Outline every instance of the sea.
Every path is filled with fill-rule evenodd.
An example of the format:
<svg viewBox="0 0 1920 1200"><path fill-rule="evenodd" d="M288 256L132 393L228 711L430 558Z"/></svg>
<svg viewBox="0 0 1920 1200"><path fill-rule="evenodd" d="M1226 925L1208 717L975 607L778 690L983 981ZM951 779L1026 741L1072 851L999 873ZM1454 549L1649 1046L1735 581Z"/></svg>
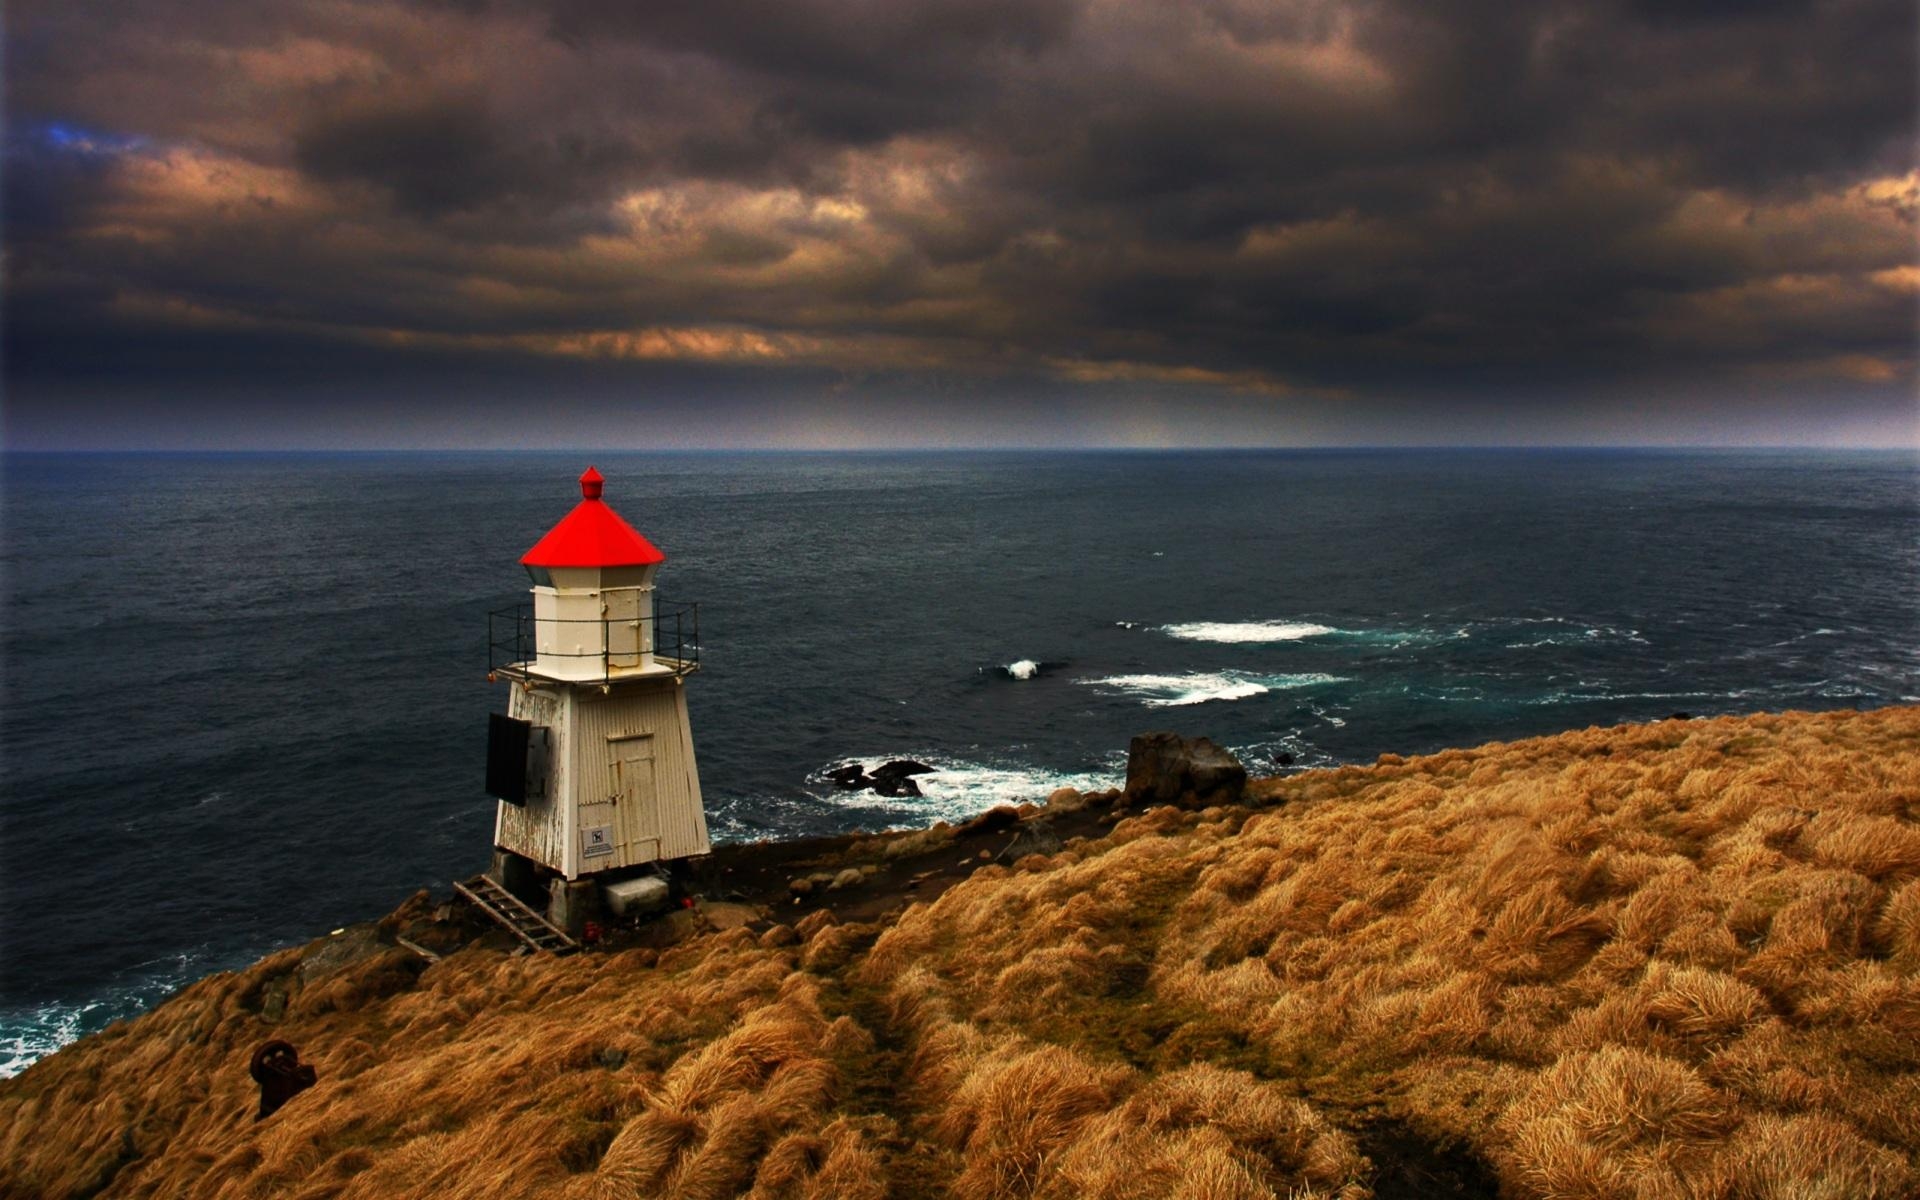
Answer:
<svg viewBox="0 0 1920 1200"><path fill-rule="evenodd" d="M952 821L995 805L1119 783L1130 736L1157 728L1214 738L1259 771L1326 766L1625 721L1920 702L1920 472L1911 453L1520 451L642 453L9 454L0 460L0 713L0 1077L213 971L231 969L475 873L488 861L494 805L483 789L487 714L504 710L507 685L488 683L488 613L527 598L519 556L573 506L588 463L606 475L606 500L667 553L661 597L698 604L701 667L687 691L711 830L721 840L781 838ZM827 771L896 757L933 765L918 799L836 791Z"/></svg>

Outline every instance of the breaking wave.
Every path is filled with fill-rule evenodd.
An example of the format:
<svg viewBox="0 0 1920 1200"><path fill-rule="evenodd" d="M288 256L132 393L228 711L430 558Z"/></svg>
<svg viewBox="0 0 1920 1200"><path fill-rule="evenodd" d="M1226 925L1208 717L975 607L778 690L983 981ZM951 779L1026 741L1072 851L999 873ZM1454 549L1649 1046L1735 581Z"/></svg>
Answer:
<svg viewBox="0 0 1920 1200"><path fill-rule="evenodd" d="M839 809L864 809L890 815L892 824L930 824L937 820L960 821L999 805L1041 802L1061 786L1091 791L1117 786L1124 778L1124 757L1111 772L1054 770L1016 762L979 762L934 754L906 753L886 756L853 756L824 765L808 776L808 788L819 798ZM922 795L886 797L871 791L837 790L827 772L852 762L859 762L868 774L894 759L913 759L935 768L932 772L912 776Z"/></svg>
<svg viewBox="0 0 1920 1200"><path fill-rule="evenodd" d="M1280 644L1324 639L1323 643L1366 648L1401 648L1457 640L1471 635L1466 627L1448 629L1385 627L1342 628L1308 620L1276 620L1184 622L1153 626L1154 631L1175 639L1223 644Z"/></svg>
<svg viewBox="0 0 1920 1200"><path fill-rule="evenodd" d="M1119 675L1090 679L1081 682L1137 697L1145 705L1156 707L1184 706L1215 701L1239 700L1279 690L1303 688L1344 681L1343 677L1319 673L1280 675L1256 675L1235 671L1208 673Z"/></svg>
<svg viewBox="0 0 1920 1200"><path fill-rule="evenodd" d="M1505 649L1530 649L1551 646L1593 645L1600 642L1647 643L1638 629L1563 617L1502 617L1448 621L1428 617L1422 623L1344 628L1309 620L1285 619L1228 622L1214 621L1172 623L1153 627L1155 631L1176 639L1224 644L1270 644L1322 639L1357 647L1417 648L1484 637L1501 639Z"/></svg>
<svg viewBox="0 0 1920 1200"><path fill-rule="evenodd" d="M116 1020L137 1016L221 964L202 950L154 961L141 972L130 972L91 998L75 1002L51 1002L0 1009L0 1080L14 1077L39 1060ZM235 962L243 961L251 955L241 955Z"/></svg>
<svg viewBox="0 0 1920 1200"><path fill-rule="evenodd" d="M1010 663L981 667L981 673L1001 676L1015 680L1022 681L1045 675L1065 667L1068 663L1061 661L1022 659Z"/></svg>
<svg viewBox="0 0 1920 1200"><path fill-rule="evenodd" d="M1159 626L1159 631L1177 639L1231 644L1287 642L1342 632L1324 624L1294 621L1254 621L1250 622L1195 622Z"/></svg>

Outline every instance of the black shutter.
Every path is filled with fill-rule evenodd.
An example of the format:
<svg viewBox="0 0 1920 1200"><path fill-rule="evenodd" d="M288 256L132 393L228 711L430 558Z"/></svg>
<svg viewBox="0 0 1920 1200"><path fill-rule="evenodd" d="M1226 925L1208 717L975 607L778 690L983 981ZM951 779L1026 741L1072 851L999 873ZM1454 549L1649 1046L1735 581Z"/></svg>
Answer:
<svg viewBox="0 0 1920 1200"><path fill-rule="evenodd" d="M517 805L524 805L527 798L526 792L529 736L533 725L529 722L494 713L489 715L486 785L487 792L503 801Z"/></svg>
<svg viewBox="0 0 1920 1200"><path fill-rule="evenodd" d="M550 762L549 749L550 729L542 726L533 726L530 731L525 773L526 783L526 795L528 799L546 799L550 774Z"/></svg>

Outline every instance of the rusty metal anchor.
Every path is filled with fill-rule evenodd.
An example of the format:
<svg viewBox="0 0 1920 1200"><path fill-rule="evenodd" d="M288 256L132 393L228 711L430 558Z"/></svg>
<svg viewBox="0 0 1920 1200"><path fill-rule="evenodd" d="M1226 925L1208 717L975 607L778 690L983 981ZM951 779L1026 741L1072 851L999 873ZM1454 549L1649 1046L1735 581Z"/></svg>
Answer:
<svg viewBox="0 0 1920 1200"><path fill-rule="evenodd" d="M253 1054L249 1072L261 1090L260 1108L256 1120L263 1119L276 1111L292 1097L316 1082L317 1075L314 1066L300 1064L296 1048L286 1041L274 1040L262 1044Z"/></svg>

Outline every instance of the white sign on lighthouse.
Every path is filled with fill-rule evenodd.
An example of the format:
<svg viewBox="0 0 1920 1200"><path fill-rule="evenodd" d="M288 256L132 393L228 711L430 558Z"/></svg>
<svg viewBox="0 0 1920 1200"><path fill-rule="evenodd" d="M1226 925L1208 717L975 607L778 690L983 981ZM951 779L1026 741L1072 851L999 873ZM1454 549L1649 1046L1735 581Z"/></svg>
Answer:
<svg viewBox="0 0 1920 1200"><path fill-rule="evenodd" d="M495 845L567 880L708 853L709 843L683 685L698 665L697 607L660 604L655 598L655 577L666 556L602 501L603 477L590 466L580 480L582 500L521 558L533 582L530 602L491 615L491 677L511 682L506 716L494 716L489 739L488 790L498 798Z"/></svg>

